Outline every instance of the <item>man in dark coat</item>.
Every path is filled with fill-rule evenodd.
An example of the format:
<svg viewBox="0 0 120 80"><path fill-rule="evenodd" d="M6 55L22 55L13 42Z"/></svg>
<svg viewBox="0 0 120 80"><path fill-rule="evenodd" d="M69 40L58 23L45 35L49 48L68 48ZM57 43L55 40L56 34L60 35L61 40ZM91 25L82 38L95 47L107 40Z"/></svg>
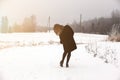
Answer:
<svg viewBox="0 0 120 80"><path fill-rule="evenodd" d="M74 38L73 39L74 33L72 29L69 25L63 26L59 24L55 24L54 27L54 31L58 36L59 34L60 39L60 43L63 44L64 52L62 58L62 60L60 62L60 66L63 67L63 63L66 56L67 55L66 67L69 67L69 63L68 65L71 55L71 52L77 48L76 45Z"/></svg>

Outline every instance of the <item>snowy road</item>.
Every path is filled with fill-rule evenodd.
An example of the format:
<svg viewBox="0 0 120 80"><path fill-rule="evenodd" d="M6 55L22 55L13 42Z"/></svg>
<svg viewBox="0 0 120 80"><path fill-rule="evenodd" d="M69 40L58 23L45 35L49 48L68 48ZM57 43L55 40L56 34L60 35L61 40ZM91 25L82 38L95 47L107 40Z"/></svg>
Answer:
<svg viewBox="0 0 120 80"><path fill-rule="evenodd" d="M17 47L5 49L1 51L0 56L0 80L119 80L120 75L118 69L114 66L110 64L106 64L101 60L97 58L93 58L90 54L86 54L86 52L84 48L84 45L79 45L77 50L72 53L72 56L70 62L70 67L68 68L62 67L64 68L59 67L59 62L61 58L62 54L62 46L60 45L50 45L46 46L28 47ZM49 50L46 50L47 49Z"/></svg>

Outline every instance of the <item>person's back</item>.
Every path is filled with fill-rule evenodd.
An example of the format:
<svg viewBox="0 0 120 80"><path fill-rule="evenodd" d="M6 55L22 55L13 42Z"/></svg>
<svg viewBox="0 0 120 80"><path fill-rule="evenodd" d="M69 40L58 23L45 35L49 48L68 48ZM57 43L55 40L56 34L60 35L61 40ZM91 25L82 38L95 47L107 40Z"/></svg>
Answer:
<svg viewBox="0 0 120 80"><path fill-rule="evenodd" d="M76 45L73 37L74 33L72 29L69 25L68 25L64 26L64 27L60 35L59 34L60 38L60 42L63 44L64 48L64 51L69 52L74 50L75 48L76 50Z"/></svg>

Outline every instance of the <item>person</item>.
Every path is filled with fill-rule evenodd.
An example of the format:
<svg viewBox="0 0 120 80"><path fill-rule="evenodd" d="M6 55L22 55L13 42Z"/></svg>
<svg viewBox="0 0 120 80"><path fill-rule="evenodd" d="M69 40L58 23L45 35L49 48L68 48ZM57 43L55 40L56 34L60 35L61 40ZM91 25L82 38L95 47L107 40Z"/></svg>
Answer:
<svg viewBox="0 0 120 80"><path fill-rule="evenodd" d="M59 24L55 24L53 30L54 28L54 33L55 31L56 35L58 35L60 39L60 43L63 44L64 52L62 56L62 60L60 62L60 66L63 67L64 60L67 55L66 67L69 67L69 61L71 56L71 52L76 49L77 49L77 48L73 35L74 37L74 33L72 29L69 25L65 25L65 26Z"/></svg>

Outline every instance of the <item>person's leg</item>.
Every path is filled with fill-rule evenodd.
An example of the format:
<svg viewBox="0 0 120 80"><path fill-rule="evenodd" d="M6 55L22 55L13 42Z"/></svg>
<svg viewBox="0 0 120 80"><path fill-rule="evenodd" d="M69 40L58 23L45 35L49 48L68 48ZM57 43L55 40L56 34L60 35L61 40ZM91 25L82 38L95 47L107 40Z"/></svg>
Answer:
<svg viewBox="0 0 120 80"><path fill-rule="evenodd" d="M62 60L60 62L60 66L63 67L63 63L65 58L67 54L67 52L64 52L62 58Z"/></svg>
<svg viewBox="0 0 120 80"><path fill-rule="evenodd" d="M71 56L71 52L69 52L67 56L66 67L69 67L69 61Z"/></svg>

